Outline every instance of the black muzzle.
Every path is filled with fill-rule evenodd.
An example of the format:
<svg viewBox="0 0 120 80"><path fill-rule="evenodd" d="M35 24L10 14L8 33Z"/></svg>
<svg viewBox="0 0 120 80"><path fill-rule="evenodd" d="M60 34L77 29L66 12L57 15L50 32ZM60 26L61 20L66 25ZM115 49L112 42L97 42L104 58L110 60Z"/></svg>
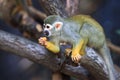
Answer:
<svg viewBox="0 0 120 80"><path fill-rule="evenodd" d="M50 35L49 31L45 30L44 32L45 36L49 36Z"/></svg>

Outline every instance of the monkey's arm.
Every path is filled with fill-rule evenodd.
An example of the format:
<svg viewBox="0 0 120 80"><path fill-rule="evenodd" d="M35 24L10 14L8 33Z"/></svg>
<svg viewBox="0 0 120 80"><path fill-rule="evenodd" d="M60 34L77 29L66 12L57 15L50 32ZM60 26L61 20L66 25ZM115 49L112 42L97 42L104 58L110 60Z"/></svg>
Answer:
<svg viewBox="0 0 120 80"><path fill-rule="evenodd" d="M39 43L44 46L49 50L54 53L58 53L60 50L59 45L58 47L57 41L54 45L52 42L46 40L48 39L46 37L42 37L39 39Z"/></svg>
<svg viewBox="0 0 120 80"><path fill-rule="evenodd" d="M52 43L48 41L46 41L45 46L46 48L54 53L58 53L60 50L60 48Z"/></svg>

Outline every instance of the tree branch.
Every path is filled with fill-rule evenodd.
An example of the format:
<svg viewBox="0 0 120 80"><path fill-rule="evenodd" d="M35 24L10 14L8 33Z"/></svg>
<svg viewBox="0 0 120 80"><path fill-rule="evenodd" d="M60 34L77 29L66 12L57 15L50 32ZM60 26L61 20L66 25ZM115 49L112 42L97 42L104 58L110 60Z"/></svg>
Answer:
<svg viewBox="0 0 120 80"><path fill-rule="evenodd" d="M54 55L48 51L43 47L38 44L34 43L31 41L25 39L8 33L1 30L0 31L0 49L11 52L22 57L24 57L31 60L35 62L46 66L50 68L51 70L56 71L60 69L60 59L59 59ZM90 75L92 75L95 79L93 80L108 80L108 76L106 67L103 60L101 58L95 51L94 53L94 50L90 48L86 48L86 52L87 54L83 56L81 60L81 65L83 66L78 66L76 67L71 65L65 64L60 71L68 75L73 76L80 79L85 80L89 80L88 76L88 72L85 70L87 69L89 71ZM87 68L85 69L83 68Z"/></svg>
<svg viewBox="0 0 120 80"><path fill-rule="evenodd" d="M55 57L57 56L53 55L51 54L53 53L48 52L44 47L39 45L40 44L34 43L32 42L23 38L10 34L1 30L0 31L0 49L11 52L22 57L24 57L31 60L35 62L46 66L54 71L56 71L60 69L59 63L60 63L59 59ZM62 69L63 73L73 76L77 77L83 80L87 80L87 76L86 78L87 75L86 70L80 67L78 68L68 65L64 65L66 66Z"/></svg>
<svg viewBox="0 0 120 80"><path fill-rule="evenodd" d="M39 11L33 7L31 6L28 7L30 12L33 16L35 19L39 19L43 20L47 17L45 13Z"/></svg>
<svg viewBox="0 0 120 80"><path fill-rule="evenodd" d="M72 15L83 14L91 14L96 11L96 10L103 1L104 0L96 0L98 1L93 0L87 1L89 0L39 0L40 4L41 6L42 4L42 7L45 11L47 15L50 15L55 14L59 15L63 17L74 16Z"/></svg>
<svg viewBox="0 0 120 80"><path fill-rule="evenodd" d="M5 21L6 22L10 24L15 27L16 27L22 32L25 37L31 38L31 37L35 39L38 39L40 36L42 31L42 27L40 23L36 22L32 17L28 16L30 15L26 12L28 11L26 11L22 8L21 3L17 3L16 1L18 0L9 0L11 1L7 0L2 0L0 3L1 4L0 7L0 13L2 16L0 18L4 19ZM30 10L34 10L31 12L37 12L36 15L40 15L40 13L38 11L33 8L30 8ZM42 19L45 18L45 14L43 17L41 17ZM44 15L41 13L42 15L40 16Z"/></svg>
<svg viewBox="0 0 120 80"><path fill-rule="evenodd" d="M67 17L68 15L66 11L65 10L65 5L66 1L65 3L66 0L39 0L40 4L44 10L47 15L54 15L52 14L57 15L59 15L63 17Z"/></svg>
<svg viewBox="0 0 120 80"><path fill-rule="evenodd" d="M20 1L22 2L22 7L23 5L25 12L26 10L28 14L29 14L34 18L39 20L43 20L47 17L46 14L34 8L32 4L32 0L22 0L24 1Z"/></svg>

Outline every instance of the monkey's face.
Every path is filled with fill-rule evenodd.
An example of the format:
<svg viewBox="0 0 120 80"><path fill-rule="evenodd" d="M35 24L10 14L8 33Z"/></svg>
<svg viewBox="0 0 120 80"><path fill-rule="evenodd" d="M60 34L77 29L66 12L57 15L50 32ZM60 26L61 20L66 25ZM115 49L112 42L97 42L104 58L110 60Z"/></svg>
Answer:
<svg viewBox="0 0 120 80"><path fill-rule="evenodd" d="M53 36L59 36L61 28L62 28L63 23L61 22L56 22L51 25L52 24L44 24L44 32L43 30L44 34L48 37Z"/></svg>
<svg viewBox="0 0 120 80"><path fill-rule="evenodd" d="M50 37L52 33L51 33L53 29L53 26L49 24L44 24L44 31L43 31L46 36L49 37Z"/></svg>

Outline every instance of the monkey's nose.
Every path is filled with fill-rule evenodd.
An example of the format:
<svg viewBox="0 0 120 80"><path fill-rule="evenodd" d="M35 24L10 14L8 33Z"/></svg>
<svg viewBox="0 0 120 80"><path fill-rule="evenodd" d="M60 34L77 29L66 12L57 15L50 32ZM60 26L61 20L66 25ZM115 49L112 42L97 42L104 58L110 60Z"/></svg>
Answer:
<svg viewBox="0 0 120 80"><path fill-rule="evenodd" d="M49 31L45 30L44 33L46 36L49 36Z"/></svg>

